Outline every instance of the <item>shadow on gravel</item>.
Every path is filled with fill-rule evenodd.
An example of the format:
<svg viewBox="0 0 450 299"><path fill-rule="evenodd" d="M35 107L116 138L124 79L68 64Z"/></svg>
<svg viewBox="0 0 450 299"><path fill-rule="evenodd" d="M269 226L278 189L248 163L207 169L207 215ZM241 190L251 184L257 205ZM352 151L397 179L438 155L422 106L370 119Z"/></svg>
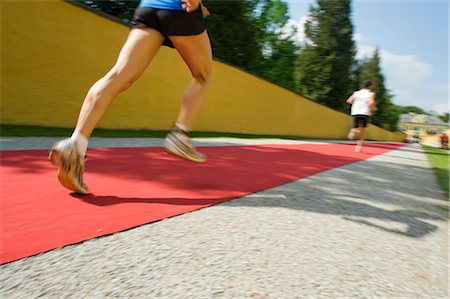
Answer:
<svg viewBox="0 0 450 299"><path fill-rule="evenodd" d="M430 169L400 164L390 164L374 160L369 160L363 162L344 167L315 176L310 179L301 180L271 189L259 194L256 198L251 197L247 200L238 200L223 204L231 206L278 207L300 210L315 213L341 216L346 220L365 225L391 233L412 237L420 238L434 231L438 228L432 221L448 221L449 215L449 206L442 191L436 190L437 184L433 182L434 177Z"/></svg>

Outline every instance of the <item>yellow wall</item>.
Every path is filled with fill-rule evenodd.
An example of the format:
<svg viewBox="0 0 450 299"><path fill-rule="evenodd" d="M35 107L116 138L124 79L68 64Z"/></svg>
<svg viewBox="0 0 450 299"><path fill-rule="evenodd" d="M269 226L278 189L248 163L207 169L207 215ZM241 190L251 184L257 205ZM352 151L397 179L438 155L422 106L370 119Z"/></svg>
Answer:
<svg viewBox="0 0 450 299"><path fill-rule="evenodd" d="M74 126L83 99L89 87L112 67L129 31L128 27L66 2L58 0L43 1L1 1L2 24L1 45L1 107L3 124L23 124L68 127ZM291 135L320 138L344 138L351 124L351 117L315 103L287 90L222 63L215 61L213 67L213 82L207 101L200 114L195 129L201 131ZM182 94L191 75L175 50L163 46L146 72L128 91L119 96L98 126L102 128L169 129L177 115ZM368 139L402 141L403 134L389 132L370 125Z"/></svg>

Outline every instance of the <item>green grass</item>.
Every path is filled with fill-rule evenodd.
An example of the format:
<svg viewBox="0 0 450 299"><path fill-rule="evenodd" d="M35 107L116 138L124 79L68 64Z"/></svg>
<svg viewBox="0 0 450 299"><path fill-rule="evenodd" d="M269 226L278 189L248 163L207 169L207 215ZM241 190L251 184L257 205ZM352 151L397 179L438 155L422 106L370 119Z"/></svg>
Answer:
<svg viewBox="0 0 450 299"><path fill-rule="evenodd" d="M37 126L15 125L10 125L2 124L0 127L0 136L9 136L22 137L39 136L54 137L71 136L73 129L69 128L61 128ZM138 130L131 130L119 129L121 130L103 129L97 128L92 132L92 137L130 138L138 138L142 137L151 138L164 138L169 131ZM302 140L306 139L310 140L315 138L305 138L294 136L264 135L259 135L235 133L211 132L192 132L191 137L226 137L250 139L271 138L279 139Z"/></svg>
<svg viewBox="0 0 450 299"><path fill-rule="evenodd" d="M449 151L433 147L422 145L423 148L434 171L437 177L439 184L449 198Z"/></svg>

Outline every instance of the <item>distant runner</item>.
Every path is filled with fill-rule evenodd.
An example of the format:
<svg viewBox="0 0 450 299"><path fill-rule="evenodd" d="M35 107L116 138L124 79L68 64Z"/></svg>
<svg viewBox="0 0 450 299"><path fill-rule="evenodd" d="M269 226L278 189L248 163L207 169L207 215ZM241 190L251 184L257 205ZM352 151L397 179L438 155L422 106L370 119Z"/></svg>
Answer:
<svg viewBox="0 0 450 299"><path fill-rule="evenodd" d="M356 91L347 99L346 103L352 105L351 110L351 114L353 118L353 128L349 132L347 137L352 140L355 136L359 138L357 144L355 148L355 152L360 152L362 148L364 142L365 134L365 130L369 121L371 114L376 111L375 93L370 90L372 83L370 80L365 80L362 85L362 89Z"/></svg>

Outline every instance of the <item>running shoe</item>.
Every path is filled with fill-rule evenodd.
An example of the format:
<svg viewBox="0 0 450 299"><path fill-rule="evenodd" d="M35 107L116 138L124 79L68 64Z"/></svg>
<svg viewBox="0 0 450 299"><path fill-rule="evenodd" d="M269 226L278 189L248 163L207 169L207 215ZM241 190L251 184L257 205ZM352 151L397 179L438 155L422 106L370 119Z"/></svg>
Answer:
<svg viewBox="0 0 450 299"><path fill-rule="evenodd" d="M49 159L58 169L58 178L61 184L68 189L81 194L89 194L88 187L84 182L83 176L84 170L85 158L80 156L74 143L68 138L54 144L49 153Z"/></svg>
<svg viewBox="0 0 450 299"><path fill-rule="evenodd" d="M163 147L168 153L190 161L197 162L201 163L206 161L206 156L199 152L194 147L191 142L191 138L189 137L189 133L181 129L175 125L171 132L167 136L164 142Z"/></svg>

